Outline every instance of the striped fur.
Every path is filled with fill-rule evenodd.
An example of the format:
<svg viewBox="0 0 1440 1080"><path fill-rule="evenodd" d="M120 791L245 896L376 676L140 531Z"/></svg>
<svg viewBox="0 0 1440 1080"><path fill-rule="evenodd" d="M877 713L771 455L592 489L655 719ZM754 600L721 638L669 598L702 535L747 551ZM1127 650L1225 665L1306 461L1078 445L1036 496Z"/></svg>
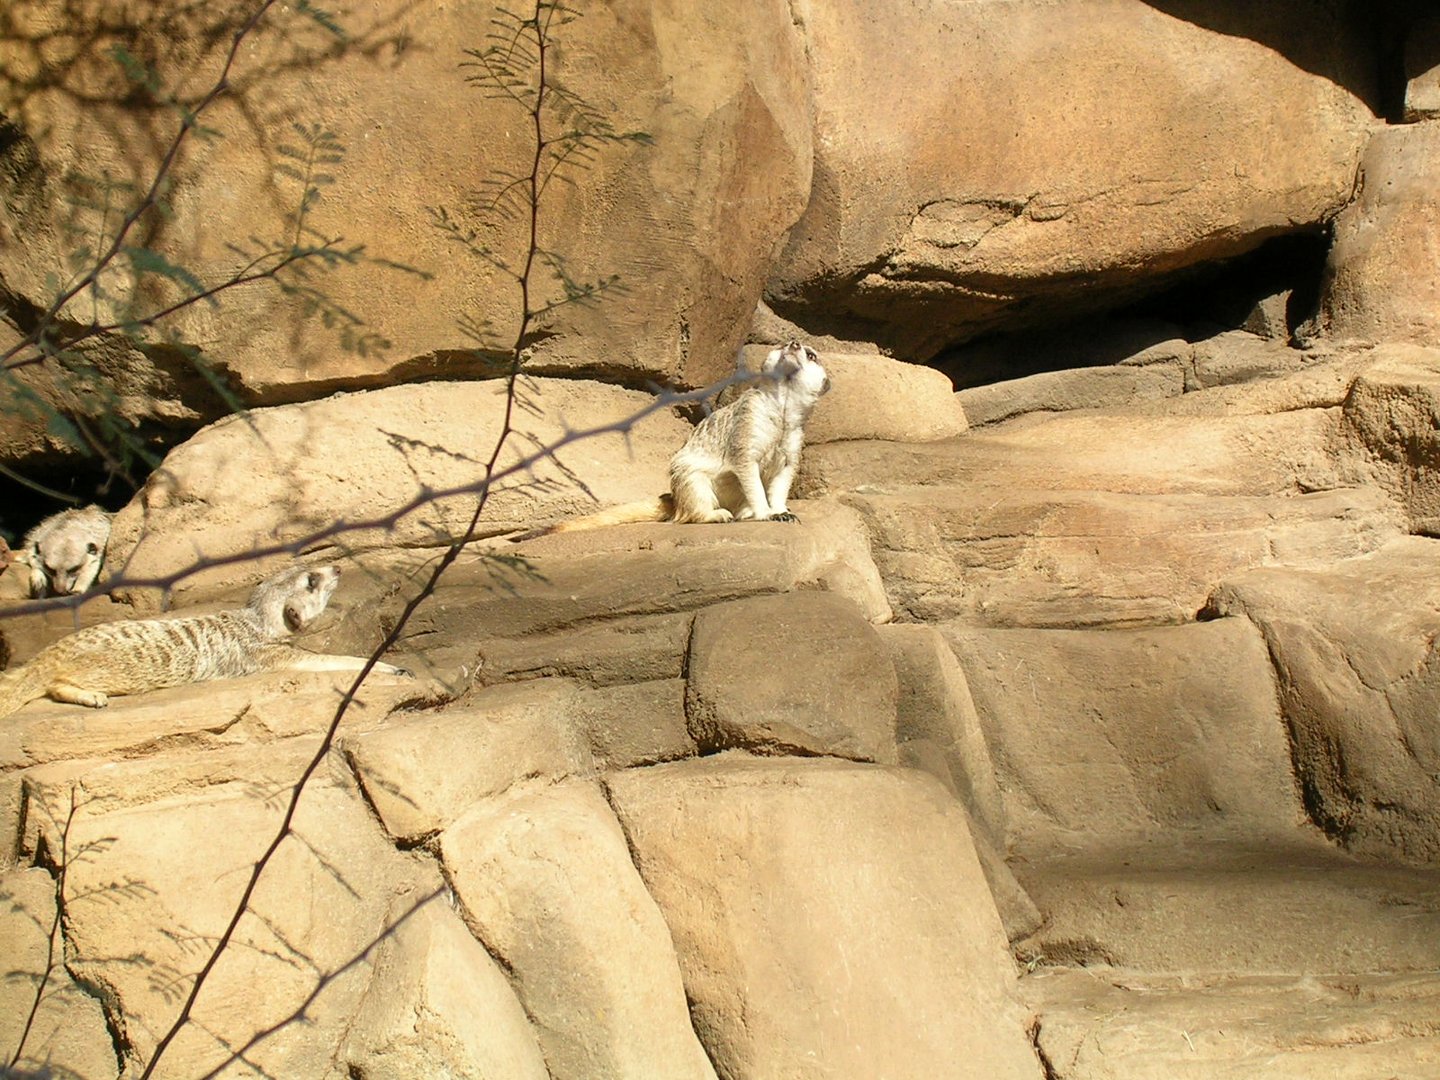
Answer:
<svg viewBox="0 0 1440 1080"><path fill-rule="evenodd" d="M313 654L288 644L289 637L312 623L325 608L339 580L338 567L291 568L259 585L245 608L186 618L118 622L85 628L43 649L27 664L12 672L0 673L0 718L8 715L33 700L47 696L58 701L102 707L109 696L138 693L212 679L238 677L268 670L360 670L364 658ZM375 670L395 674L407 674L391 665L377 662Z"/></svg>

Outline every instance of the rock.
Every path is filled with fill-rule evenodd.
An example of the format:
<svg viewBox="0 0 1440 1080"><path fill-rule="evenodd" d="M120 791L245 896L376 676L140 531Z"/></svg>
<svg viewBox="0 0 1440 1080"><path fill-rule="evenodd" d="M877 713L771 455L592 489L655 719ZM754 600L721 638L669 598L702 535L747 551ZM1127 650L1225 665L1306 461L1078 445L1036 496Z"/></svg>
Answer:
<svg viewBox="0 0 1440 1080"><path fill-rule="evenodd" d="M230 919L253 864L280 827L284 799L303 755L278 754L271 748L231 758L227 775L206 761L207 782L187 774L193 760L88 763L30 781L27 820L43 831L47 851L60 851L59 834L72 789L85 797L68 830L68 850L86 854L70 861L67 872L66 965L79 982L98 989L117 1017L115 1052L128 1061L148 1061L215 940ZM191 1078L218 1066L263 1031L270 1033L245 1052L247 1062L275 1076L326 1076L368 982L367 951L386 935L388 912L440 892L439 874L422 854L395 851L376 828L370 813L343 774L321 769L308 785L295 817L292 837L280 847L251 900L250 911L196 1003L192 1023L178 1035L154 1075Z"/></svg>
<svg viewBox="0 0 1440 1080"><path fill-rule="evenodd" d="M1176 323L1156 318L1109 314L1072 320L1060 326L1023 327L1012 333L989 336L948 349L933 359L934 366L950 376L957 390L975 388L1043 373L1090 367L1141 366L1190 362L1191 348L1184 329Z"/></svg>
<svg viewBox="0 0 1440 1080"><path fill-rule="evenodd" d="M612 774L606 783L646 882L672 929L697 1031L722 1077L1040 1077L1040 1069L1025 1037L1025 1016L1015 1007L1013 966L971 844L964 811L935 781L916 772L832 760L759 759L733 754Z"/></svg>
<svg viewBox="0 0 1440 1080"><path fill-rule="evenodd" d="M1344 405L1341 433L1342 446L1361 464L1356 478L1362 482L1377 482L1403 506L1408 516L1411 531L1440 536L1440 485L1435 478L1434 463L1440 444L1440 350L1401 345L1387 345L1374 350L1372 363L1357 375Z"/></svg>
<svg viewBox="0 0 1440 1080"><path fill-rule="evenodd" d="M878 628L879 638L894 665L898 680L896 735L903 758L906 746L924 743L935 748L944 766L934 771L946 786L954 791L969 811L972 823L1003 847L1006 830L1004 807L988 745L962 669L942 634L933 627L913 624L894 624Z"/></svg>
<svg viewBox="0 0 1440 1080"><path fill-rule="evenodd" d="M1380 1076L1419 1080L1440 1070L1440 1040L1433 1018L1440 1013L1440 996L1432 978L1421 976L1195 978L1096 979L1090 972L1044 972L1022 981L1022 991L1040 1014L1034 1040L1056 1080L1142 1080L1161 1075L1179 1080L1315 1080L1372 1080Z"/></svg>
<svg viewBox="0 0 1440 1080"><path fill-rule="evenodd" d="M483 663L479 676L486 684L505 680L557 676L575 678L596 687L681 677L694 617L690 611L609 619L596 623L582 623L556 631L533 633L517 638L499 636L486 638L479 644Z"/></svg>
<svg viewBox="0 0 1440 1080"><path fill-rule="evenodd" d="M831 389L817 405L805 427L806 445L852 439L884 439L907 442L925 442L965 433L967 422L948 378L936 369L879 355L823 351L819 359L831 381ZM746 370L758 372L768 350L767 346L749 346L741 353Z"/></svg>
<svg viewBox="0 0 1440 1080"><path fill-rule="evenodd" d="M478 803L441 835L440 851L469 927L506 969L537 1032L550 1074L558 1080L589 1080L593 1078L715 1078L715 1074L692 1029L670 931L631 862L626 838L597 786L578 780Z"/></svg>
<svg viewBox="0 0 1440 1080"><path fill-rule="evenodd" d="M1440 18L1433 16L1420 18L1410 25L1406 39L1404 63L1406 79L1404 107L1404 118L1407 123L1440 119Z"/></svg>
<svg viewBox="0 0 1440 1080"><path fill-rule="evenodd" d="M961 617L987 626L1068 628L1136 626L1190 621L1218 582L1244 568L1271 564L1314 566L1372 551L1401 533L1403 520L1394 502L1373 487L1341 488L1301 495L1150 494L1038 489L1029 486L1030 470L1015 467L974 486L905 486L883 494L850 495L846 500L865 516L874 538L874 554L894 610L905 618L930 621Z"/></svg>
<svg viewBox="0 0 1440 1080"><path fill-rule="evenodd" d="M1217 615L1243 615L1260 627L1277 669L1281 707L1290 733L1295 774L1311 817L1331 836L1351 850L1367 856L1440 864L1440 735L1433 721L1440 706L1440 669L1434 662L1434 640L1440 632L1440 551L1433 540L1402 538L1368 556L1314 569L1258 568L1227 581L1217 589L1208 609Z"/></svg>
<svg viewBox="0 0 1440 1080"><path fill-rule="evenodd" d="M394 724L341 739L340 745L390 836L412 847L446 828L477 801L499 794L522 780L541 777L551 780L592 772L595 765L568 717L578 690L565 680L550 679L491 688L433 712L401 715Z"/></svg>
<svg viewBox="0 0 1440 1080"><path fill-rule="evenodd" d="M678 678L582 691L574 700L575 723L584 735L600 769L628 768L694 756L699 751L687 728L685 712L685 680Z"/></svg>
<svg viewBox="0 0 1440 1080"><path fill-rule="evenodd" d="M576 659L573 651L552 662L583 677L588 669L603 683L619 676L629 633L649 618L690 612L708 605L758 594L820 589L851 599L871 622L889 620L890 612L860 515L830 500L793 505L801 523L752 522L720 525L635 525L556 534L516 545L503 541L472 545L447 572L432 599L418 609L402 635L399 650L417 658L416 666L451 681L457 693L483 664L476 645L496 650L496 638L534 640L545 657L555 657L560 635L574 628L589 628L586 637L574 639L562 652L599 640L601 625L614 624L616 637L608 644L615 667L603 652L590 661ZM350 577L364 580L370 590L326 638L329 647L342 652L374 640L376 622L392 624L407 599L429 575L430 556L379 552ZM634 671L637 679L681 673L670 649L679 624L658 623L640 634ZM526 664L524 645L501 648L497 682L512 657Z"/></svg>
<svg viewBox="0 0 1440 1080"><path fill-rule="evenodd" d="M690 733L703 752L739 747L764 753L834 755L866 761L896 762L895 725L898 689L895 671L877 632L849 599L822 592L799 592L777 596L758 596L712 607L697 614L687 663L686 714Z"/></svg>
<svg viewBox="0 0 1440 1080"><path fill-rule="evenodd" d="M502 969L477 942L451 908L438 898L411 912L377 950L373 974L342 1052L352 1080L380 1080L398 1076L428 1077L449 1080L550 1080L535 1034ZM392 925L403 912L391 916Z"/></svg>
<svg viewBox="0 0 1440 1080"><path fill-rule="evenodd" d="M16 667L32 658L40 649L81 628L133 616L134 612L129 606L112 602L108 597L98 596L81 602L76 606L51 607L47 609L19 598L12 604L0 599L0 670ZM14 579L18 582L23 575L15 574Z"/></svg>
<svg viewBox="0 0 1440 1080"><path fill-rule="evenodd" d="M1043 847L1057 843L1083 846L1134 841L1153 833L1292 838L1304 817L1290 773L1289 752L1264 639L1244 620L1230 619L1183 626L1110 631L986 630L950 623L943 630L964 670L997 769L1012 841Z"/></svg>
<svg viewBox="0 0 1440 1080"><path fill-rule="evenodd" d="M1299 370L1304 361L1301 353L1287 347L1283 341L1275 341L1244 331L1230 331L1194 343L1190 368L1186 373L1186 390L1191 391L1289 374Z"/></svg>
<svg viewBox="0 0 1440 1080"><path fill-rule="evenodd" d="M1180 17L1144 4L1088 3L1059 13L1046 5L919 3L898 12L849 1L805 6L800 17L811 58L815 119L815 163L810 202L766 288L766 299L780 315L839 334L870 337L908 359L925 359L948 344L1059 312L1103 308L1183 267L1245 253L1270 235L1326 221L1347 202L1372 115L1361 97L1373 83L1359 54L1348 49L1343 15L1307 4L1228 12L1220 21Z"/></svg>
<svg viewBox="0 0 1440 1080"><path fill-rule="evenodd" d="M522 112L467 84L464 49L484 49L491 28L488 10L385 3L338 18L345 36L333 36L295 12L270 11L246 43L224 94L202 120L219 138L191 141L166 199L169 213L152 221L142 242L212 285L247 262L228 245L289 245L302 186L286 169L303 169L311 124L343 149L343 161L324 164L305 222L315 234L365 246L357 264L310 272L303 291L252 286L225 292L219 310L201 303L166 321L180 341L203 346L217 373L248 405L271 404L419 378L493 375L495 348L514 339L520 302L514 281L438 225L441 210L511 266L519 265L528 218L506 217L492 231L466 209L491 184L528 172L533 151ZM562 257L571 280L587 284L616 276L625 294L602 293L598 304L568 304L543 316L532 360L537 367L704 384L728 370L778 245L803 208L810 182L811 140L804 45L784 3L773 0L680 13L629 0L557 28L550 75L620 134L646 134L602 145L571 184L548 186L539 242ZM158 65L164 93L180 86L192 102L219 73L237 19L227 10L137 16L121 30L95 13L40 9L0 54L0 64L33 89L1 101L10 129L6 153L22 183L0 220L0 275L25 307L48 303L47 273L65 274L73 229L98 228L101 194L62 178L107 174L144 189L177 127L176 116L138 102L121 65L98 59L117 42L135 50L163 44L170 59ZM164 420L198 404L177 382L204 383L179 351L155 346L131 378L158 398L137 420ZM179 292L154 274L140 278L123 258L106 279L100 320L157 308ZM565 294L547 270L538 275L529 301L537 309ZM89 291L67 312L75 322L91 322ZM63 64L54 57L83 47L95 62ZM551 134L576 121L574 111L545 118ZM320 118L313 106L320 85L333 106ZM201 419L220 416L211 391ZM43 40L60 52L41 54L31 43ZM413 183L419 160L425 161L425 183ZM398 272L397 261L424 273Z"/></svg>
<svg viewBox="0 0 1440 1080"><path fill-rule="evenodd" d="M768 349L793 339L801 340L824 355L832 353L856 353L880 355L879 347L872 342L840 339L823 334L815 334L776 314L762 298L757 304L751 320L746 344L763 345Z"/></svg>
<svg viewBox="0 0 1440 1080"><path fill-rule="evenodd" d="M1136 402L1176 397L1185 391L1185 371L1177 364L1157 363L1145 366L1090 367L1042 373L999 383L963 389L955 395L971 424L979 426L1034 412L1060 412L1080 409L1124 407Z"/></svg>
<svg viewBox="0 0 1440 1080"><path fill-rule="evenodd" d="M4 955L5 977L0 980L0 1043L6 1060L6 1076L23 1077L73 1076L93 1080L118 1076L119 1068L100 1001L75 982L65 966L65 943L56 917L55 880L44 869L34 868L0 873L0 955Z"/></svg>
<svg viewBox="0 0 1440 1080"><path fill-rule="evenodd" d="M131 581L172 575L205 559L231 558L279 544L292 544L341 523L352 525L391 517L430 492L481 483L485 462L501 429L506 401L504 381L473 383L434 382L342 395L311 403L275 407L220 421L172 451L114 523L108 565ZM627 438L617 433L586 439L557 451L553 459L498 482L479 526L480 536L530 527L545 519L593 510L595 505L638 500L663 490L669 457L688 437L689 425L663 410L641 419ZM564 436L567 430L623 422L652 403L651 395L589 382L535 379L518 390L523 405L498 467L507 468ZM303 544L305 551L337 555L380 546L439 547L464 534L475 509L474 493L426 503L388 526L355 531ZM178 583L173 593L178 600L210 598L255 583L289 555L217 566ZM136 602L156 603L147 593L137 593Z"/></svg>
<svg viewBox="0 0 1440 1080"><path fill-rule="evenodd" d="M1364 152L1358 196L1336 219L1317 320L1305 329L1306 337L1322 336L1331 341L1372 343L1401 341L1440 346L1440 277L1434 269L1440 258L1440 212L1432 196L1440 173L1440 124L1428 123L1377 128Z"/></svg>

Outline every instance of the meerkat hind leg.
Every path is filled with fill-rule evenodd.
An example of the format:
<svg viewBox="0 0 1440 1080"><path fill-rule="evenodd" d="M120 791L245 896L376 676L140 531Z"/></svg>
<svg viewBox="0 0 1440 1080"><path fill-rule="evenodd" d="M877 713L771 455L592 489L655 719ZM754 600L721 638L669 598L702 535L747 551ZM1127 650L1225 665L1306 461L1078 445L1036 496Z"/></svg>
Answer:
<svg viewBox="0 0 1440 1080"><path fill-rule="evenodd" d="M726 523L734 520L731 511L720 506L714 483L706 476L691 473L681 478L675 478L673 485L674 515L673 520L677 523Z"/></svg>
<svg viewBox="0 0 1440 1080"><path fill-rule="evenodd" d="M56 683L47 688L47 695L55 701L102 709L108 705L108 696L104 692L82 688L70 683Z"/></svg>

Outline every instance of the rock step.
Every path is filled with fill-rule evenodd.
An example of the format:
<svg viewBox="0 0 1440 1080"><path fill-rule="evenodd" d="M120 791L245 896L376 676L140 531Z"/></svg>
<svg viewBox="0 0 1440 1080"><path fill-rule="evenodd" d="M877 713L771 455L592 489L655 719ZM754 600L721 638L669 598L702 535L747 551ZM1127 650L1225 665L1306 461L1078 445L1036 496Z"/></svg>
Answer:
<svg viewBox="0 0 1440 1080"><path fill-rule="evenodd" d="M1440 869L1364 864L1316 844L1231 846L1185 851L1156 844L1149 848L1057 857L1014 867L1017 876L1047 919L1045 927L1016 946L1028 963L1093 966L1176 975L1223 972L1265 975L1389 974L1440 970Z"/></svg>
<svg viewBox="0 0 1440 1080"><path fill-rule="evenodd" d="M1373 1080L1428 1080L1440 1074L1440 979L1430 976L1308 978L1237 977L1209 980L1154 978L1099 979L1087 972L1039 971L1021 981L1021 992L1039 1015L1032 1035L1052 1080L1135 1080L1164 1077L1180 1080Z"/></svg>

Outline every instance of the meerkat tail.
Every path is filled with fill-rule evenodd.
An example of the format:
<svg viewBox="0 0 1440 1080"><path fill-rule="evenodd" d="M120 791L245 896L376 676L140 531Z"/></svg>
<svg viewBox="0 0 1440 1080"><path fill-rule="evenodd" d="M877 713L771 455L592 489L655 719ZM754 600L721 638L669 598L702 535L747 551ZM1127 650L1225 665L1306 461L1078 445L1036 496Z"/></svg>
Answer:
<svg viewBox="0 0 1440 1080"><path fill-rule="evenodd" d="M519 542L553 534L586 530L624 524L670 521L674 515L674 501L671 494L665 493L653 499L618 505L589 515L564 520L543 528L527 532L510 538L511 542Z"/></svg>
<svg viewBox="0 0 1440 1080"><path fill-rule="evenodd" d="M32 665L25 665L13 671L0 672L0 718L7 717L32 701L46 696L47 680L43 673L34 669Z"/></svg>

